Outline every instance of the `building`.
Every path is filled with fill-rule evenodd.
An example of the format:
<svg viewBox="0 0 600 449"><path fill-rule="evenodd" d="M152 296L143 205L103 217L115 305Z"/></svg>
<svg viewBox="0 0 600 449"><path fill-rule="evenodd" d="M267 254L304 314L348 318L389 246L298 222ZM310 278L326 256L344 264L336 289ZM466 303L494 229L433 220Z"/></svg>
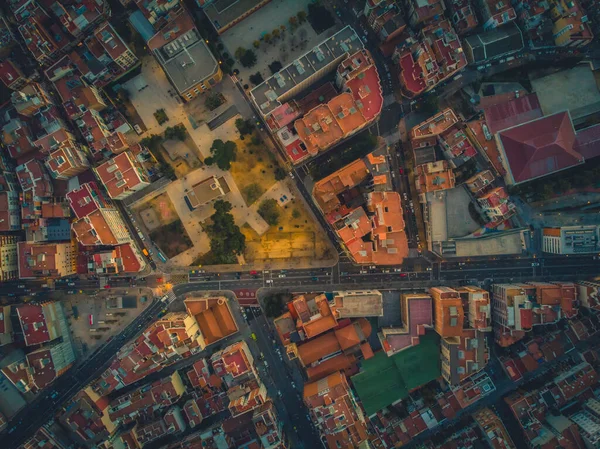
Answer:
<svg viewBox="0 0 600 449"><path fill-rule="evenodd" d="M586 226L565 226L557 228L551 228L547 227L543 229L543 252L554 254L568 255L600 253L600 226L596 225L588 225Z"/></svg>
<svg viewBox="0 0 600 449"><path fill-rule="evenodd" d="M54 179L67 180L87 170L90 165L83 151L77 147L64 147L50 153L45 162L46 167Z"/></svg>
<svg viewBox="0 0 600 449"><path fill-rule="evenodd" d="M124 425L132 422L144 416L149 412L155 412L161 410L166 411L165 409L175 404L186 392L186 387L181 378L178 371L174 371L171 375L162 378L150 384L144 385L130 392L111 400L107 411L109 419L116 425Z"/></svg>
<svg viewBox="0 0 600 449"><path fill-rule="evenodd" d="M215 200L225 195L229 190L229 188L224 178L217 178L215 175L196 184L185 194L184 198L190 210L194 210Z"/></svg>
<svg viewBox="0 0 600 449"><path fill-rule="evenodd" d="M230 310L227 298L223 297L209 298L203 298L189 297L184 300L187 312L196 322L199 328L198 339L201 349L203 349L207 346L217 342L228 336L238 332L238 327Z"/></svg>
<svg viewBox="0 0 600 449"><path fill-rule="evenodd" d="M455 187L455 178L453 170L449 166L448 162L444 160L416 166L416 177L415 181L416 189L419 194L419 198L422 203L426 201L426 194L439 191L451 189Z"/></svg>
<svg viewBox="0 0 600 449"><path fill-rule="evenodd" d="M200 329L195 319L186 313L169 313L153 323L138 337L120 350L110 365L95 382L90 385L95 394L102 396L136 382L150 374L201 351L203 347L201 347Z"/></svg>
<svg viewBox="0 0 600 449"><path fill-rule="evenodd" d="M61 243L44 243L18 242L18 253L19 275L19 279L52 278L59 278L76 274L76 269L77 251L71 242Z"/></svg>
<svg viewBox="0 0 600 449"><path fill-rule="evenodd" d="M250 91L251 96L258 110L266 116L307 88L335 70L342 61L352 54L363 49L362 41L356 33L350 26L347 26L320 44L316 45L313 49L294 61Z"/></svg>
<svg viewBox="0 0 600 449"><path fill-rule="evenodd" d="M347 318L353 318L383 316L383 297L380 291L376 290L371 290L367 291L341 291L333 292L333 300L331 305L331 309L336 318L339 320Z"/></svg>
<svg viewBox="0 0 600 449"><path fill-rule="evenodd" d="M41 162L36 159L32 159L27 162L16 167L17 178L21 186L22 192L21 207L41 207L41 204L49 202L53 196L53 186L49 176Z"/></svg>
<svg viewBox="0 0 600 449"><path fill-rule="evenodd" d="M17 112L21 115L31 117L41 109L49 106L53 103L50 96L40 84L33 82L23 87L18 91L14 91L11 95L11 102Z"/></svg>
<svg viewBox="0 0 600 449"><path fill-rule="evenodd" d="M145 260L133 243L127 243L116 246L113 250L95 251L90 257L88 261L88 273L96 275L124 274L131 273L139 273L146 265Z"/></svg>
<svg viewBox="0 0 600 449"><path fill-rule="evenodd" d="M26 354L26 358L31 382L31 387L35 392L45 388L49 385L57 378L65 373L73 364L76 358L69 336L65 335L61 341L53 342L41 348Z"/></svg>
<svg viewBox="0 0 600 449"><path fill-rule="evenodd" d="M64 408L63 412L59 414L58 419L61 424L70 431L78 443L90 449L99 444L107 440L115 433L117 429L114 423L110 420L105 412L108 406L108 402L105 398L101 398L97 395L88 387L77 394Z"/></svg>
<svg viewBox="0 0 600 449"><path fill-rule="evenodd" d="M393 327L381 327L378 337L386 354L390 357L395 354L406 349L416 346L420 343L420 337L425 335L426 331L433 328L433 302L431 296L427 294L401 294L401 326Z"/></svg>
<svg viewBox="0 0 600 449"><path fill-rule="evenodd" d="M114 29L110 23L106 22L98 26L94 31L94 36L103 48L105 53L109 55L112 60L116 64L124 71L129 69L138 63L139 60L123 40Z"/></svg>
<svg viewBox="0 0 600 449"><path fill-rule="evenodd" d="M341 89L342 93L334 97L327 104L320 104L309 111L301 118L294 122L294 129L306 148L309 155L313 156L330 148L338 143L363 129L379 117L383 104L383 97L378 72L371 55L368 51L363 49L351 54L341 62L337 69L336 80Z"/></svg>
<svg viewBox="0 0 600 449"><path fill-rule="evenodd" d="M254 368L254 359L246 342L240 341L229 346L220 351L213 353L210 360L215 374L225 382L228 387L231 387L253 377L257 377Z"/></svg>
<svg viewBox="0 0 600 449"><path fill-rule="evenodd" d="M446 287L433 287L428 290L433 300L434 306L434 328L439 335L444 338L451 338L461 336L463 331L464 317L464 312L462 300L459 294L456 290Z"/></svg>
<svg viewBox="0 0 600 449"><path fill-rule="evenodd" d="M197 2L213 25L218 34L222 34L267 4L272 0L253 0L236 3L229 7L224 7L217 4L220 2L213 0L197 0Z"/></svg>
<svg viewBox="0 0 600 449"><path fill-rule="evenodd" d="M578 425L586 446L592 448L600 446L600 402L594 398L589 398L584 404L584 409L569 417L570 419Z"/></svg>
<svg viewBox="0 0 600 449"><path fill-rule="evenodd" d="M444 15L445 3L441 0L410 0L408 3L408 9L407 13L411 26L414 27L435 18Z"/></svg>
<svg viewBox="0 0 600 449"><path fill-rule="evenodd" d="M332 227L341 241L344 248L353 260L358 264L399 265L408 254L408 243L404 228L404 223L400 195L392 191L387 161L384 156L372 153L362 160L357 160L315 183L312 194L326 220Z"/></svg>
<svg viewBox="0 0 600 449"><path fill-rule="evenodd" d="M485 440L495 449L517 449L501 419L490 409L486 407L475 412L472 416L482 433Z"/></svg>
<svg viewBox="0 0 600 449"><path fill-rule="evenodd" d="M456 289L460 296L463 303L463 309L465 312L465 317L464 324L465 328L476 329L484 332L488 332L492 330L491 302L489 292L478 287L472 286L463 286Z"/></svg>
<svg viewBox="0 0 600 449"><path fill-rule="evenodd" d="M577 136L572 124L569 111L554 114L508 128L496 133L496 139L507 173L504 180L509 184L520 184L570 168L583 163L585 157L577 150L581 142L577 140Z"/></svg>
<svg viewBox="0 0 600 449"><path fill-rule="evenodd" d="M0 347L13 342L13 331L11 317L11 306L7 305L0 306Z"/></svg>
<svg viewBox="0 0 600 449"><path fill-rule="evenodd" d="M510 200L505 188L503 187L497 187L493 189L477 198L477 201L483 212L490 222L498 222L506 220L516 213L516 207Z"/></svg>
<svg viewBox="0 0 600 449"><path fill-rule="evenodd" d="M189 13L183 11L148 41L148 47L153 53L163 69L169 80L184 101L189 101L221 81L223 74L217 61L195 27L193 20Z"/></svg>
<svg viewBox="0 0 600 449"><path fill-rule="evenodd" d="M465 184L468 189L474 196L478 197L484 192L490 188L491 184L495 178L490 170L485 170L477 173L467 180Z"/></svg>
<svg viewBox="0 0 600 449"><path fill-rule="evenodd" d="M6 116L4 125L2 129L2 142L7 150L9 155L14 159L19 158L35 149L34 142L35 138L27 121L17 117Z"/></svg>
<svg viewBox="0 0 600 449"><path fill-rule="evenodd" d="M309 411L311 418L330 449L342 448L357 449L368 439L364 416L349 386L345 375L338 371L319 381L305 384L303 395L303 400Z"/></svg>
<svg viewBox="0 0 600 449"><path fill-rule="evenodd" d="M491 61L507 57L524 49L524 41L522 33L518 25L514 22L510 22L508 25L486 32L466 37L464 41L464 47L468 62L472 64L479 64L483 62Z"/></svg>
<svg viewBox="0 0 600 449"><path fill-rule="evenodd" d="M576 314L576 307L577 293L574 284L546 283L529 282L518 284L494 284L492 301L494 306L492 316L496 340L499 345L504 347L509 346L523 338L534 326L555 323L564 316L569 318Z"/></svg>
<svg viewBox="0 0 600 449"><path fill-rule="evenodd" d="M0 282L10 281L18 278L18 249L17 244L20 239L17 235L0 235ZM4 196L0 195L0 205Z"/></svg>
<svg viewBox="0 0 600 449"><path fill-rule="evenodd" d="M115 200L122 200L126 198L149 185L151 185L146 173L141 164L128 150L117 155L94 168L97 177L106 189L110 197Z"/></svg>
<svg viewBox="0 0 600 449"><path fill-rule="evenodd" d="M72 230L79 242L84 246L105 245L117 245L131 243L131 238L129 230L123 221L119 212L111 202L107 200L97 187L96 183L92 182L84 184L78 188L67 193L67 197L72 210L77 218L72 224Z"/></svg>
<svg viewBox="0 0 600 449"><path fill-rule="evenodd" d="M479 23L475 14L470 0L451 0L446 2L449 12L449 16L452 22L452 24L459 36L461 36L472 31L477 27Z"/></svg>
<svg viewBox="0 0 600 449"><path fill-rule="evenodd" d="M7 59L0 62L0 79L6 87L12 90L19 90L27 84L28 80L23 74L19 67L9 59Z"/></svg>
<svg viewBox="0 0 600 449"><path fill-rule="evenodd" d="M478 10L481 15L481 21L485 31L490 30L507 24L516 19L516 13L513 7L508 3L506 3L501 0L478 0Z"/></svg>
<svg viewBox="0 0 600 449"><path fill-rule="evenodd" d="M91 109L98 112L104 110L107 106L99 89L91 84L74 72L70 72L69 74L57 79L54 84L62 102L63 107L66 112L67 116L70 120L75 120L82 116L86 111Z"/></svg>
<svg viewBox="0 0 600 449"><path fill-rule="evenodd" d="M283 429L283 421L279 420L276 412L275 405L269 400L254 410L252 420L256 432L260 439L263 449L288 449L287 439Z"/></svg>
<svg viewBox="0 0 600 449"><path fill-rule="evenodd" d="M553 21L552 33L557 46L582 47L591 43L594 37L588 17L586 13L578 0L551 0L550 14Z"/></svg>
<svg viewBox="0 0 600 449"><path fill-rule="evenodd" d="M576 287L577 285L577 295L579 299L582 306L588 308L595 310L600 310L600 283L593 281L578 281Z"/></svg>
<svg viewBox="0 0 600 449"><path fill-rule="evenodd" d="M161 0L135 0L136 4L144 16L151 24L156 32L172 21L179 15L183 8L182 3L178 0L165 1Z"/></svg>
<svg viewBox="0 0 600 449"><path fill-rule="evenodd" d="M45 343L52 342L62 337L68 338L68 327L62 305L58 302L46 302L42 305L27 304L15 307L17 318L20 325L22 335L26 346L36 346Z"/></svg>
<svg viewBox="0 0 600 449"><path fill-rule="evenodd" d="M68 449L68 445L64 444L49 430L43 426L36 431L32 437L31 437L24 443L18 449Z"/></svg>
<svg viewBox="0 0 600 449"><path fill-rule="evenodd" d="M394 59L398 62L400 69L400 83L402 95L408 98L413 98L432 89L441 82L458 73L467 65L467 60L460 42L448 20L432 21L421 30L418 42L410 46L397 49L394 54Z"/></svg>
<svg viewBox="0 0 600 449"><path fill-rule="evenodd" d="M231 387L227 390L227 394L229 401L228 409L234 418L247 413L256 409L267 401L267 391L265 385L260 381L256 379L251 379L249 380Z"/></svg>

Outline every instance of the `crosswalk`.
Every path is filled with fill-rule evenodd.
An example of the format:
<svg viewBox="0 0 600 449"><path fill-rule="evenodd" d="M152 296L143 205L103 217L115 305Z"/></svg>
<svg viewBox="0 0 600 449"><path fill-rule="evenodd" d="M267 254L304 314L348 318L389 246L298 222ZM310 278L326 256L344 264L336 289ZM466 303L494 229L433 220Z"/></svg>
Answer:
<svg viewBox="0 0 600 449"><path fill-rule="evenodd" d="M162 301L168 304L169 304L175 300L176 298L176 296L173 290L171 290L163 297Z"/></svg>

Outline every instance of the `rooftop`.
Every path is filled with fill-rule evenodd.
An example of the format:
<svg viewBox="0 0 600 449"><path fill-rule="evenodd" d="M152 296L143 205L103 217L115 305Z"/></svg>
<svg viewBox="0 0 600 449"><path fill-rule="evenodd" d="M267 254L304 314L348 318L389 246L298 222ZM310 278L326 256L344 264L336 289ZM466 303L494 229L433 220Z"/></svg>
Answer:
<svg viewBox="0 0 600 449"><path fill-rule="evenodd" d="M422 122L411 129L411 139L417 140L431 136L435 136L439 135L457 123L458 123L459 119L451 108L448 108Z"/></svg>
<svg viewBox="0 0 600 449"><path fill-rule="evenodd" d="M455 184L455 178L453 170L449 166L446 160L420 165L416 167L416 184L418 192L423 193L449 189L453 188Z"/></svg>
<svg viewBox="0 0 600 449"><path fill-rule="evenodd" d="M228 301L225 297L213 298L197 298L191 297L184 300L187 312L195 319L198 324L204 343L206 346L216 342L238 331L237 325L229 309Z"/></svg>
<svg viewBox="0 0 600 449"><path fill-rule="evenodd" d="M129 151L125 151L98 166L94 169L98 177L105 187L108 193L111 198L117 198L129 190L136 189L136 187L143 183L149 183L145 172L135 158L134 159Z"/></svg>
<svg viewBox="0 0 600 449"><path fill-rule="evenodd" d="M202 9L217 31L223 28L227 28L237 23L243 17L245 17L261 6L264 0L228 0L206 1L202 0L203 5Z"/></svg>
<svg viewBox="0 0 600 449"><path fill-rule="evenodd" d="M284 98L288 92L314 74L329 67L331 63L363 48L362 42L351 26L347 26L299 58L293 61L278 72L253 89L250 93L256 105L264 116L278 108L281 104L290 98Z"/></svg>
<svg viewBox="0 0 600 449"><path fill-rule="evenodd" d="M472 35L465 38L465 47L471 51L473 62L477 63L498 57L502 55L521 50L525 47L522 33L516 22L511 22L500 28Z"/></svg>
<svg viewBox="0 0 600 449"><path fill-rule="evenodd" d="M489 131L493 134L508 128L542 117L543 113L536 93L532 93L524 96L518 96L511 100L484 108L485 118Z"/></svg>
<svg viewBox="0 0 600 449"><path fill-rule="evenodd" d="M510 178L511 183L517 184L550 174L583 163L585 158L574 149L576 137L569 113L563 112L534 120L506 129L498 134L497 138Z"/></svg>
<svg viewBox="0 0 600 449"><path fill-rule="evenodd" d="M68 192L66 196L73 212L79 220L100 209L112 207L99 189L95 182L83 183L80 187L79 187Z"/></svg>
<svg viewBox="0 0 600 449"><path fill-rule="evenodd" d="M191 15L184 11L149 40L148 46L154 53L168 76L180 94L185 92L218 72L219 66L217 61L195 27Z"/></svg>
<svg viewBox="0 0 600 449"><path fill-rule="evenodd" d="M30 304L15 307L25 341L26 346L37 345L51 340L51 338L47 325L42 306Z"/></svg>
<svg viewBox="0 0 600 449"><path fill-rule="evenodd" d="M363 317L374 316L383 316L383 299L381 293L376 290L371 291L350 291L334 292L333 305L333 309L334 313L338 319Z"/></svg>

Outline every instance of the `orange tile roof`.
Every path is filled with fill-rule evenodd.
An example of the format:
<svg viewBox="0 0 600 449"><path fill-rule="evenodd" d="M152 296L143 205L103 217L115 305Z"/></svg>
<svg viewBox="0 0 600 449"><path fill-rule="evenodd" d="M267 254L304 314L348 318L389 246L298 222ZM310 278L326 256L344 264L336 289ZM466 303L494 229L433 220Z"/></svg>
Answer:
<svg viewBox="0 0 600 449"><path fill-rule="evenodd" d="M335 117L338 124L344 134L347 135L366 123L366 119L361 114L349 112L351 108L355 108L354 100L351 94L346 92L339 95L332 99L328 104L329 109Z"/></svg>
<svg viewBox="0 0 600 449"><path fill-rule="evenodd" d="M116 245L118 241L106 220L101 210L97 209L86 217L79 219L72 224L72 229L75 234L78 241L84 245Z"/></svg>
<svg viewBox="0 0 600 449"><path fill-rule="evenodd" d="M315 155L320 151L322 151L341 139L344 134L332 112L327 105L319 105L312 110L303 117L295 122L294 126L299 136L305 144L310 154Z"/></svg>
<svg viewBox="0 0 600 449"><path fill-rule="evenodd" d="M313 382L328 376L329 375L338 371L344 371L354 364L357 360L355 356L351 355L340 354L338 355L326 360L313 367L307 367L306 371L309 381Z"/></svg>
<svg viewBox="0 0 600 449"><path fill-rule="evenodd" d="M365 163L362 159L358 159L316 183L313 190L313 195L322 211L326 214L332 211L338 207L340 203L337 197L338 194L359 184L367 178L369 171Z"/></svg>
<svg viewBox="0 0 600 449"><path fill-rule="evenodd" d="M238 331L237 325L230 311L227 299L223 297L217 298L188 298L183 301L189 314L193 316L196 320L203 336L205 343L209 345Z"/></svg>
<svg viewBox="0 0 600 449"><path fill-rule="evenodd" d="M334 332L329 332L318 337L308 342L298 346L298 355L304 366L308 366L313 363L326 356L340 350L341 348L337 338Z"/></svg>
<svg viewBox="0 0 600 449"><path fill-rule="evenodd" d="M411 129L411 139L419 139L438 135L442 133L458 122L458 118L451 108L448 108L429 118Z"/></svg>
<svg viewBox="0 0 600 449"><path fill-rule="evenodd" d="M449 166L446 160L433 163L429 163L416 166L416 183L417 191L421 193L449 189L455 187L455 178L453 170Z"/></svg>

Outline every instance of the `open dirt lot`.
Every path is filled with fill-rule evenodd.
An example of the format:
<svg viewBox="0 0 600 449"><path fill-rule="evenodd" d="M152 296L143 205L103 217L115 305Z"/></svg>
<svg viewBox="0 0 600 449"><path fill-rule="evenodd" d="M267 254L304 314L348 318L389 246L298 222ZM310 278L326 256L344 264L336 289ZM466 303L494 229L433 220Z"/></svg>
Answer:
<svg viewBox="0 0 600 449"><path fill-rule="evenodd" d="M177 178L182 178L194 170L202 166L200 151L192 139L188 136L185 141L171 140L165 140L162 145L163 150L162 151L163 157L167 163L173 167Z"/></svg>
<svg viewBox="0 0 600 449"><path fill-rule="evenodd" d="M275 158L263 144L256 145L252 145L250 141L250 136L246 136L244 140L236 140L237 148L236 160L232 165L230 172L234 179L248 207L253 203L248 196L246 188L252 184L258 184L260 191L259 197L272 187L276 182L274 175L274 170L276 166L276 162Z"/></svg>
<svg viewBox="0 0 600 449"><path fill-rule="evenodd" d="M100 345L106 342L109 338L123 330L133 319L139 315L148 304L152 302L153 296L152 290L144 288L120 288L102 292L91 296L84 294L66 295L63 302L72 334L75 351L80 359L86 359ZM107 297L135 297L136 308L111 309L107 307ZM90 329L107 328L109 329L91 332ZM90 326L89 319L92 314L94 324ZM148 298L145 302L140 301L142 297ZM105 321L104 325L98 321Z"/></svg>
<svg viewBox="0 0 600 449"><path fill-rule="evenodd" d="M169 224L178 219L178 215L167 193L163 193L143 204L140 208L136 210L141 220L144 224L148 231L152 231L162 226Z"/></svg>
<svg viewBox="0 0 600 449"><path fill-rule="evenodd" d="M159 247L166 257L171 258L186 251L193 246L192 242L180 219L169 224L158 228L150 233L150 237L155 244Z"/></svg>
<svg viewBox="0 0 600 449"><path fill-rule="evenodd" d="M322 232L315 224L311 217L305 209L303 203L297 200L290 200L287 205L279 208L280 214L279 225L270 227L267 232L260 236L246 224L241 229L246 237L246 249L244 256L247 263L265 263L275 260L291 259L285 262L294 265L310 265L310 261L321 260L332 257L330 246Z"/></svg>

